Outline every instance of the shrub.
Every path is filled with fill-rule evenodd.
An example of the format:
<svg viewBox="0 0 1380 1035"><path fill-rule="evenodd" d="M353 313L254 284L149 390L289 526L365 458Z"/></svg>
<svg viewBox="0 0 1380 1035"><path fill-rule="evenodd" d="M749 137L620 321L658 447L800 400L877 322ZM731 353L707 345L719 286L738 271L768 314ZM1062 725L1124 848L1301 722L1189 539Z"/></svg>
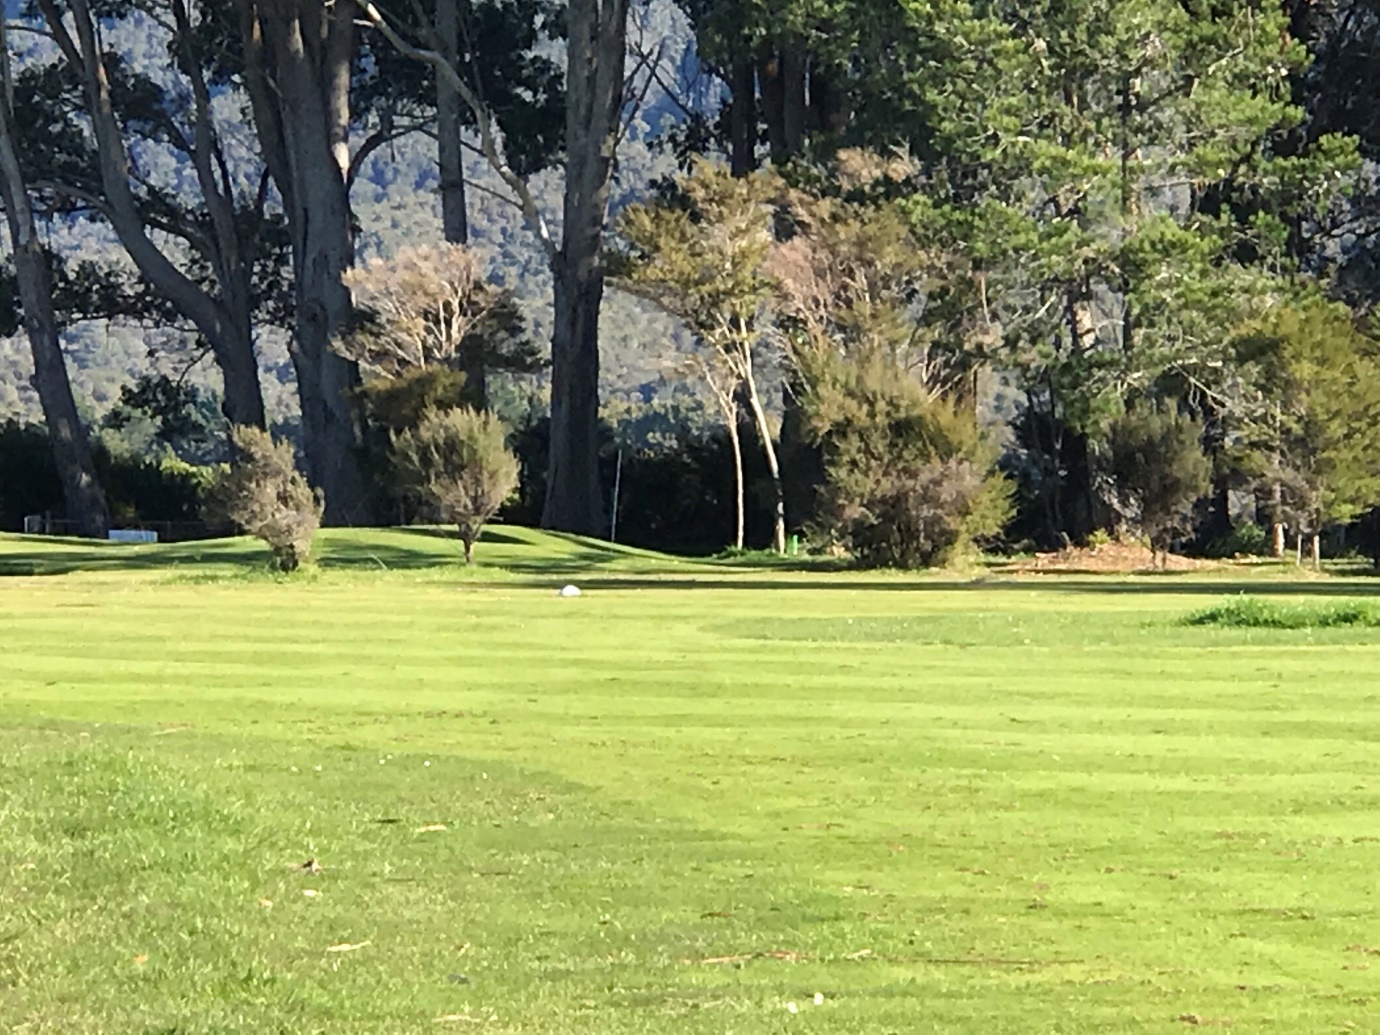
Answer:
<svg viewBox="0 0 1380 1035"><path fill-rule="evenodd" d="M503 425L493 415L464 407L428 413L415 428L393 437L393 455L400 477L444 522L456 525L464 546L466 563L473 562L473 547L484 527L517 487L519 471L517 459L507 447Z"/></svg>
<svg viewBox="0 0 1380 1035"><path fill-rule="evenodd" d="M868 566L925 567L948 558L964 538L965 527L988 488L984 474L969 460L956 458L945 461L933 461L891 469L863 499L842 508L849 545L857 561Z"/></svg>
<svg viewBox="0 0 1380 1035"><path fill-rule="evenodd" d="M806 390L802 401L806 427L823 450L826 480L820 513L825 530L866 566L918 567L942 563L975 541L999 533L1011 513L1009 483L995 469L996 454L972 412L932 396L889 356L864 350L846 358L822 349L797 356Z"/></svg>
<svg viewBox="0 0 1380 1035"><path fill-rule="evenodd" d="M1129 412L1113 422L1109 435L1111 475L1131 507L1125 516L1137 522L1150 541L1152 551L1165 555L1174 538L1190 530L1194 504L1208 493L1211 485L1211 462L1202 448L1200 423L1171 409L1144 409Z"/></svg>
<svg viewBox="0 0 1380 1035"><path fill-rule="evenodd" d="M295 571L309 555L314 535L319 526L325 503L321 493L311 488L296 466L293 448L289 442L274 439L267 431L249 425L232 428L231 436L237 455L230 468L215 485L212 496L216 508L247 533L264 541L272 550L275 565L281 572Z"/></svg>
<svg viewBox="0 0 1380 1035"><path fill-rule="evenodd" d="M364 400L366 413L371 421L395 434L414 428L431 412L462 406L465 400L466 374L446 367L425 367L408 370L393 378L370 381L361 386L359 393Z"/></svg>
<svg viewBox="0 0 1380 1035"><path fill-rule="evenodd" d="M196 465L185 462L170 454L154 457L109 452L99 443L93 452L97 471L106 491L112 516L116 521L133 523L158 521L215 524L225 516L207 512L209 497L224 471L224 465Z"/></svg>
<svg viewBox="0 0 1380 1035"><path fill-rule="evenodd" d="M43 425L23 424L12 419L0 424L0 528L9 531L21 531L25 515L49 512L61 515L65 509L62 485L55 466L48 434Z"/></svg>
<svg viewBox="0 0 1380 1035"><path fill-rule="evenodd" d="M1269 532L1260 525L1253 523L1245 523L1232 528L1231 532L1210 542L1204 550L1206 556L1214 558L1231 558L1241 556L1269 556L1273 550Z"/></svg>

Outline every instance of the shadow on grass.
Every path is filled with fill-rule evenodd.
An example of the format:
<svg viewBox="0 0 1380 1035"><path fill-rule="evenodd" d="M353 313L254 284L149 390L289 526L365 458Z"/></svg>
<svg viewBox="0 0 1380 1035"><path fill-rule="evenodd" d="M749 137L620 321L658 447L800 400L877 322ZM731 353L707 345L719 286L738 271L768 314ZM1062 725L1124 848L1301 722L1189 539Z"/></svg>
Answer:
<svg viewBox="0 0 1380 1035"><path fill-rule="evenodd" d="M443 527L406 527L389 529L390 532L401 535L414 536L453 542L459 544L458 534L454 529ZM532 546L530 542L507 533L487 527L481 534L480 544L523 546Z"/></svg>
<svg viewBox="0 0 1380 1035"><path fill-rule="evenodd" d="M499 526L483 531L476 574L504 572L520 585L548 588L554 579L571 579L585 589L721 589L747 591L833 590L902 593L1033 590L1065 593L1288 596L1305 597L1350 597L1380 595L1380 580L1325 580L1279 577L1247 569L1222 571L1216 578L1172 572L1143 572L1133 576L1088 572L1017 574L994 564L989 575L967 580L940 574L863 575L836 559L735 556L715 558L678 558L581 536ZM268 551L260 542L240 538L148 546L35 536L7 536L0 540L0 576L48 576L78 572L163 571L214 576L217 569L241 576L268 571ZM339 530L323 535L317 557L324 570L467 570L458 536L447 528L418 527L377 530ZM1352 570L1348 576L1375 574Z"/></svg>
<svg viewBox="0 0 1380 1035"><path fill-rule="evenodd" d="M711 572L697 576L669 575L657 577L636 576L604 576L580 580L581 590L656 589L662 590L725 589L744 591L814 591L821 590L899 593L1033 591L1127 595L1278 595L1336 597L1380 596L1380 581L1372 585L1358 585L1354 582L1334 584L1310 582L1253 582L1225 579L1215 582L1108 582L1105 577L1067 577L1046 580L1003 580L949 581L939 578L885 581L856 578L845 574L824 579L749 579L734 577L720 578ZM527 585L547 585L529 580Z"/></svg>
<svg viewBox="0 0 1380 1035"><path fill-rule="evenodd" d="M51 576L82 572L180 571L189 568L232 568L238 575L268 570L269 554L265 545L245 538L158 545L139 545L36 536L8 536L0 540L0 576ZM478 547L479 569L501 570L521 576L570 576L631 565L643 575L661 570L673 571L681 561L652 552L573 535L500 528L485 529ZM462 544L454 530L432 527L326 531L319 540L313 557L324 570L412 570L464 568Z"/></svg>
<svg viewBox="0 0 1380 1035"><path fill-rule="evenodd" d="M55 540L49 537L31 536L8 536L4 541L0 559L0 576L44 576L82 572L169 570L184 566L215 564L230 565L247 569L266 566L268 554L236 540L210 540L161 546L134 545L93 540ZM14 550L15 544L27 548Z"/></svg>
<svg viewBox="0 0 1380 1035"><path fill-rule="evenodd" d="M532 533L530 539L501 529L486 528L477 547L478 569L497 569L514 574L532 576L576 575L595 570L605 570L630 561L638 562L642 574L660 567L672 569L677 560L583 537L550 532ZM462 545L456 533L446 528L421 527L388 529L387 542L377 539L364 541L336 540L324 545L320 562L325 569L356 569L380 568L407 570L464 566Z"/></svg>

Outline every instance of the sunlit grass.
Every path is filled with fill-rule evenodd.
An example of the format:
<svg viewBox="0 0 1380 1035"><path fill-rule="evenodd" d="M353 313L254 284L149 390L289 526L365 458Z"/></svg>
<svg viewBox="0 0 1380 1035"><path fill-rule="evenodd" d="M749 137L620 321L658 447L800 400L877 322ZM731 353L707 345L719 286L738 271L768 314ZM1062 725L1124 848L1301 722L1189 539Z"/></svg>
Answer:
<svg viewBox="0 0 1380 1035"><path fill-rule="evenodd" d="M1293 1032L1366 1030L1378 1006L1370 967L1380 952L1377 631L1366 628L1187 626L1183 618L1232 590L1222 578L986 580L774 570L664 558L516 529L499 529L466 571L453 541L415 531L330 533L311 576L285 580L265 575L261 549L241 541L106 553L103 547L0 540L0 568L50 572L0 581L0 1032L397 1033L455 1030L537 1033L965 1032L1167 1032L1198 1024ZM1251 576L1251 594L1369 608L1363 580L1273 584ZM586 590L577 600L555 595L570 580Z"/></svg>

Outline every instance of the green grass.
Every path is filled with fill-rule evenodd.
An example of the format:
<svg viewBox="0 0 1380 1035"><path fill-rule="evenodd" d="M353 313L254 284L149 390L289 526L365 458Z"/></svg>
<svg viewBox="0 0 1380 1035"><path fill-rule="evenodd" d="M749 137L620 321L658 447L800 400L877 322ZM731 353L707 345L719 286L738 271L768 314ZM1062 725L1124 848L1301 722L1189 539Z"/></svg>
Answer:
<svg viewBox="0 0 1380 1035"><path fill-rule="evenodd" d="M1380 628L1380 608L1367 602L1347 601L1322 604L1284 604L1255 597L1244 596L1192 613L1187 620L1189 625L1299 630L1344 627Z"/></svg>
<svg viewBox="0 0 1380 1035"><path fill-rule="evenodd" d="M0 1031L8 1033L391 1033L465 1031L540 1033L1168 1033L1201 1024L1286 1033L1374 1030L1380 962L1380 631L1356 627L1286 629L1184 625L1183 615L1231 592L1353 602L1373 595L1362 580L1289 581L1277 568L1234 585L1227 576L959 580L677 561L587 541L498 528L467 572L452 541L415 531L328 533L318 569L299 580L268 577L255 545L236 542L142 549L0 539L0 697ZM587 591L574 601L554 594L568 580Z"/></svg>

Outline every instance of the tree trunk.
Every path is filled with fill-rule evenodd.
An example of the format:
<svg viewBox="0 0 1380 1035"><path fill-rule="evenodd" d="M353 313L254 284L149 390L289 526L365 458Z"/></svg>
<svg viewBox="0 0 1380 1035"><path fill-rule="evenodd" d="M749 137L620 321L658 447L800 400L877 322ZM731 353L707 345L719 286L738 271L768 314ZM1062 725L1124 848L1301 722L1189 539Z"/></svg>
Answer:
<svg viewBox="0 0 1380 1035"><path fill-rule="evenodd" d="M212 342L212 351L223 380L222 414L232 426L250 425L267 429L267 422L251 328L245 327L242 334L226 340L217 347L217 342Z"/></svg>
<svg viewBox="0 0 1380 1035"><path fill-rule="evenodd" d="M1094 511L1092 473L1088 434L1066 430L1063 436L1063 446L1060 462L1065 472L1060 485L1060 510L1063 526L1061 530L1071 542L1083 544L1096 526Z"/></svg>
<svg viewBox="0 0 1380 1035"><path fill-rule="evenodd" d="M745 177L757 168L756 154L757 132L756 70L750 54L744 53L735 57L731 70L730 136L731 140L731 172L734 177Z"/></svg>
<svg viewBox="0 0 1380 1035"><path fill-rule="evenodd" d="M310 480L326 494L324 522L336 525L368 524L371 516L356 453L359 443L351 398L359 383L357 366L335 353L330 344L351 313L351 298L340 276L354 261L349 209L342 172L332 161L329 149L300 157L300 164L317 168L319 187L295 193L295 218L290 218L294 262L296 319L290 352L298 380L304 442Z"/></svg>
<svg viewBox="0 0 1380 1035"><path fill-rule="evenodd" d="M39 396L58 474L62 483L67 520L75 522L83 535L104 538L109 524L105 497L96 477L85 429L80 422L61 347L51 288L51 273L39 240L16 145L8 44L4 28L0 23L0 189L8 222L25 327L35 367L33 383Z"/></svg>
<svg viewBox="0 0 1380 1035"><path fill-rule="evenodd" d="M1320 535L1316 533L1311 536L1311 546L1312 564L1314 569L1320 571L1321 569L1321 554Z"/></svg>
<svg viewBox="0 0 1380 1035"><path fill-rule="evenodd" d="M354 50L353 6L312 0L281 0L275 3L238 0L246 65L246 83L265 160L283 201L292 245L295 321L290 350L297 376L308 477L325 495L325 524L369 524L372 514L357 454L359 441L351 397L359 382L357 366L334 353L330 343L349 318L352 300L340 276L353 263L353 242L346 179L348 170L349 86Z"/></svg>
<svg viewBox="0 0 1380 1035"><path fill-rule="evenodd" d="M462 142L464 101L451 78L437 72L437 100L438 162L444 239L450 243L467 244L469 231L466 200ZM436 0L436 33L440 51L453 68L459 70L460 34L459 0Z"/></svg>
<svg viewBox="0 0 1380 1035"><path fill-rule="evenodd" d="M1272 556L1277 559L1282 559L1286 550L1285 527L1282 519L1283 515L1283 495L1282 486L1277 482L1271 486L1271 517L1273 529L1272 548Z"/></svg>
<svg viewBox="0 0 1380 1035"><path fill-rule="evenodd" d="M555 320L552 343L551 432L547 477L547 493L542 515L542 527L597 536L605 530L598 466L598 318L603 290L602 274L594 270L591 282L558 275L555 285Z"/></svg>
<svg viewBox="0 0 1380 1035"><path fill-rule="evenodd" d="M847 79L836 67L825 69L817 59L812 61L809 74L809 129L814 132L831 133L841 133L847 128L850 116L846 91L838 87L838 81Z"/></svg>
<svg viewBox="0 0 1380 1035"><path fill-rule="evenodd" d="M802 153L805 145L807 116L806 101L806 80L807 64L802 42L794 37L786 41L782 51L781 65L782 81L782 126L787 155L793 157Z"/></svg>
<svg viewBox="0 0 1380 1035"><path fill-rule="evenodd" d="M598 473L599 316L605 282L600 262L623 100L628 0L569 0L567 19L566 175L562 245L552 265L555 278L552 353L551 439L546 498L542 518L542 527L598 536L605 528Z"/></svg>
<svg viewBox="0 0 1380 1035"><path fill-rule="evenodd" d="M782 161L788 154L784 117L784 90L780 56L773 46L759 61L758 80L760 87L760 112L766 127L768 145L773 161Z"/></svg>
<svg viewBox="0 0 1380 1035"><path fill-rule="evenodd" d="M1067 473L1061 476L1061 496L1060 505L1064 527L1060 530L1072 542L1082 545L1096 526L1093 497L1093 478L1089 438L1086 432L1065 426L1062 430L1062 444L1057 461ZM1075 356L1083 354L1096 346L1096 325L1090 285L1086 282L1069 286L1067 294L1070 351ZM1051 413L1057 413L1055 406L1056 396L1051 383Z"/></svg>
<svg viewBox="0 0 1380 1035"><path fill-rule="evenodd" d="M777 554L784 555L786 547L786 528L783 484L777 455L768 420L750 370L744 380L749 405L763 449L772 483L774 502L774 519L773 548Z"/></svg>
<svg viewBox="0 0 1380 1035"><path fill-rule="evenodd" d="M444 240L449 243L467 245L469 233L462 138L464 123L465 102L452 79L438 71L436 75L437 90L438 163ZM459 0L437 0L435 28L440 51L453 68L460 69L460 19ZM487 372L480 350L466 349L460 353L460 367L465 376L467 393L479 409L487 409Z"/></svg>
<svg viewBox="0 0 1380 1035"><path fill-rule="evenodd" d="M465 537L463 541L464 558L467 565L472 565L474 561L474 548L475 540L471 537Z"/></svg>
<svg viewBox="0 0 1380 1035"><path fill-rule="evenodd" d="M126 253L149 284L198 329L208 344L223 377L222 411L231 425L267 426L254 346L249 262L232 200L217 177L216 163L220 155L210 112L210 94L190 51L192 30L184 4L172 5L178 29L176 41L182 48L194 100L194 132L189 153L209 220L209 230L195 247L211 268L219 292L213 295L184 273L152 238L133 187L126 139L112 100L112 89L97 24L87 0L71 0L70 22L76 33L75 40L67 31L68 20L54 0L38 0L45 19L73 73L80 78L96 144L105 215Z"/></svg>
<svg viewBox="0 0 1380 1035"><path fill-rule="evenodd" d="M740 432L738 427L736 414L731 414L726 423L733 457L735 481L735 512L736 520L734 545L737 550L743 550L745 538L745 481Z"/></svg>

